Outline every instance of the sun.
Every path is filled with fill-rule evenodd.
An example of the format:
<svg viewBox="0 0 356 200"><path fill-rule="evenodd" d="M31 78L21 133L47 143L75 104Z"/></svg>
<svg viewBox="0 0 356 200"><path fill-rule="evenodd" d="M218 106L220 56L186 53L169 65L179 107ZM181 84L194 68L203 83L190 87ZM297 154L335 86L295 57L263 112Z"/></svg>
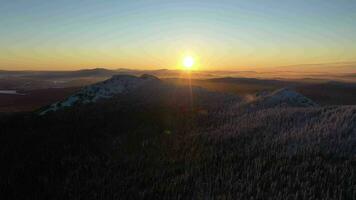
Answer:
<svg viewBox="0 0 356 200"><path fill-rule="evenodd" d="M191 70L193 67L195 63L195 61L193 57L191 56L185 56L183 59L183 65L186 70Z"/></svg>

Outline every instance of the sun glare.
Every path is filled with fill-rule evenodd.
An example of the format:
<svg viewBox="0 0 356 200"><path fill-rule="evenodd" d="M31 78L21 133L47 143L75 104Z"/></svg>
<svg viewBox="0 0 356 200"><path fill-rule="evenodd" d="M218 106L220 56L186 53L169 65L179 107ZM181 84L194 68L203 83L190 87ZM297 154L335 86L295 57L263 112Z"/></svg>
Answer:
<svg viewBox="0 0 356 200"><path fill-rule="evenodd" d="M186 70L191 70L194 65L195 62L193 57L191 56L187 56L183 58L183 65Z"/></svg>

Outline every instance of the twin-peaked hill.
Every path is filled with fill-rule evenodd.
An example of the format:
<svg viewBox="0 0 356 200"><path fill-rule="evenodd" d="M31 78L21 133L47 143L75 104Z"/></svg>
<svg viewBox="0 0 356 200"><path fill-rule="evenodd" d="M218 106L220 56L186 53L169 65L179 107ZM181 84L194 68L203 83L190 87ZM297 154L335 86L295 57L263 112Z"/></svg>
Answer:
<svg viewBox="0 0 356 200"><path fill-rule="evenodd" d="M241 101L239 97L235 95L226 94L215 92L211 92L202 88L198 87L177 86L171 83L162 81L154 76L145 74L139 77L130 75L114 75L112 78L102 82L87 86L62 101L53 104L40 110L39 114L43 115L50 112L72 107L78 105L83 105L98 102L103 100L118 99L133 98L141 103L164 101L163 103L175 104L179 106L186 106L199 105L201 104L215 106L224 102L239 101Z"/></svg>

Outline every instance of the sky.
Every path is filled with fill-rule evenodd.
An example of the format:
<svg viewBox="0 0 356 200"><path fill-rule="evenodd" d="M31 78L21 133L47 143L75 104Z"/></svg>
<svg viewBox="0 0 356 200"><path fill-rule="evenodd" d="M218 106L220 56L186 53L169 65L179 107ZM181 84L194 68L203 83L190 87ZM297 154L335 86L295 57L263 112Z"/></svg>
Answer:
<svg viewBox="0 0 356 200"><path fill-rule="evenodd" d="M150 69L166 68L175 69L180 67L183 57L187 55L194 57L197 68L211 70L230 70L263 69L268 67L307 64L350 62L356 61L356 0L198 0L178 0L53 0L0 0L0 69L11 70L67 70L98 67L115 68Z"/></svg>

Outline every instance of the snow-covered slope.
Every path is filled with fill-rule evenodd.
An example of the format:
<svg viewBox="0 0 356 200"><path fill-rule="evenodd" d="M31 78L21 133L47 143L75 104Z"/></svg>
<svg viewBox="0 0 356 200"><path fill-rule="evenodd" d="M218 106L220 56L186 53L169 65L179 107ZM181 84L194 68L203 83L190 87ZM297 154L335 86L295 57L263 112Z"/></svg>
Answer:
<svg viewBox="0 0 356 200"><path fill-rule="evenodd" d="M271 92L264 92L260 93L255 97L250 97L232 106L229 111L230 115L237 115L241 116L246 113L255 112L267 109L276 108L300 108L319 107L319 105L308 98L290 89L284 88Z"/></svg>
<svg viewBox="0 0 356 200"><path fill-rule="evenodd" d="M273 92L271 94L265 95L259 97L256 102L271 106L282 105L290 106L295 107L304 107L317 106L317 104L310 99L292 90L284 88Z"/></svg>
<svg viewBox="0 0 356 200"><path fill-rule="evenodd" d="M262 105L269 107L278 106L301 107L304 107L317 106L317 104L308 98L292 90L285 88L278 90L268 94L263 94L257 97L253 103L253 104L257 104Z"/></svg>
<svg viewBox="0 0 356 200"><path fill-rule="evenodd" d="M160 81L159 79L153 76L145 74L140 77L133 76L129 75L116 75L112 77L112 78L102 82L88 86L82 89L73 95L62 101L54 103L40 112L41 115L45 114L51 111L56 111L66 107L70 107L74 105L85 104L89 103L96 102L101 99L105 99L114 97L114 96L119 94L126 93L132 90L151 83Z"/></svg>

